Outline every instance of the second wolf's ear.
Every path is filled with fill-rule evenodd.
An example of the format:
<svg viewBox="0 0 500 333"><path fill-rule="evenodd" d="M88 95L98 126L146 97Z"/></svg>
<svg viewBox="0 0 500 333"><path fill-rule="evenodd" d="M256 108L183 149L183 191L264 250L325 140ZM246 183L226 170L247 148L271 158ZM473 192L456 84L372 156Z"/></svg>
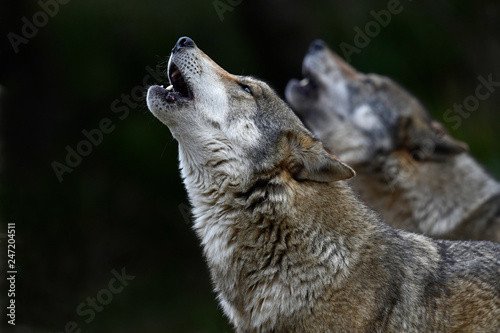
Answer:
<svg viewBox="0 0 500 333"><path fill-rule="evenodd" d="M438 122L433 120L428 122L424 120L416 121L414 119L409 121L408 125L405 131L407 134L405 145L411 152L413 157L418 160L429 160L438 161L450 156L456 155L468 151L468 145L451 137L446 130L443 125Z"/></svg>
<svg viewBox="0 0 500 333"><path fill-rule="evenodd" d="M289 168L292 175L295 179L299 181L332 182L347 179L355 176L355 171L350 167L339 160L332 154L328 153L323 146L322 143L304 135L299 137L294 134L288 136L291 152L289 164Z"/></svg>

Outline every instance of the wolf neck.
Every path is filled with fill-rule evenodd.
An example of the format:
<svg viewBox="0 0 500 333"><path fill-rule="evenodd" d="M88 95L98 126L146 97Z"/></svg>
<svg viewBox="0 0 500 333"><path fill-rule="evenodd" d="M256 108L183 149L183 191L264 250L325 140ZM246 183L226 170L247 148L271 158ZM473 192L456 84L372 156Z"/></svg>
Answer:
<svg viewBox="0 0 500 333"><path fill-rule="evenodd" d="M295 182L286 172L270 172L253 177L251 181L234 184L230 178L222 180L205 168L188 169L181 151L181 163L184 179L196 219L194 228L200 238L214 284L224 311L231 321L241 327L265 328L276 327L278 318L300 312L308 313L311 295L324 295L329 287L342 284L347 278L348 265L357 263L356 248L364 243L361 234L370 229L369 214L362 204L358 206L351 189L341 181L333 184L314 185ZM352 230L353 219L361 225L369 224L359 234ZM302 287L304 275L314 277L307 290Z"/></svg>
<svg viewBox="0 0 500 333"><path fill-rule="evenodd" d="M426 234L435 237L444 237L451 232L463 221L472 214L491 198L500 193L500 184L490 177L475 160L467 154L463 153L440 163L428 162L420 163L413 161L404 153L398 153L388 158L383 168L384 177L379 177L378 181L374 182L374 175L359 173L355 183L355 187L369 206L380 212L385 219L395 226Z"/></svg>
<svg viewBox="0 0 500 333"><path fill-rule="evenodd" d="M237 188L244 186L248 181L247 168L242 161L236 158L218 158L216 153L225 150L223 146L214 144L213 151L203 152L201 148L195 149L191 148L187 149L183 149L183 145L179 145L179 160L181 172L191 203L195 210L194 212L195 216L204 215L208 209L212 215L213 209L224 202L226 196ZM203 155L213 155L210 158ZM191 151L195 151L195 154L190 154Z"/></svg>

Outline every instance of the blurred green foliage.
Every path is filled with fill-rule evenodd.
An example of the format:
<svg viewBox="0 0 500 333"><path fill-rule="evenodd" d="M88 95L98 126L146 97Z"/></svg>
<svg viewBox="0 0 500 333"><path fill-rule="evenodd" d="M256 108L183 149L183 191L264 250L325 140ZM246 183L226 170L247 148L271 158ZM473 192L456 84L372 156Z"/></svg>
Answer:
<svg viewBox="0 0 500 333"><path fill-rule="evenodd" d="M369 13L387 8L388 1L248 1L220 0L231 9L219 13L213 1L184 1L86 0L60 4L57 13L15 52L7 37L10 32L22 35L23 16L30 20L42 10L38 1L5 1L0 4L0 25L3 37L0 56L1 176L1 234L9 221L17 223L17 332L63 332L67 322L74 321L83 332L232 332L217 303L197 240L186 218L187 197L179 176L177 164L177 145L167 129L149 113L143 98L131 98L131 93L156 82L147 69L165 62L177 38L186 35L192 37L198 46L231 73L256 76L269 82L281 96L288 79L301 76L301 63L309 43L316 38L322 38L338 53L341 42L353 43L355 26L363 29L374 17ZM352 54L352 65L364 72L374 72L392 77L415 94L439 121L445 111L474 93L478 77L491 74L500 82L500 3L492 1L429 1L401 1L402 10L357 54ZM500 129L500 90L486 100L452 134L469 144L473 155L496 177L500 177L499 133ZM136 278L88 323L76 311L78 305L108 286L111 269L123 269ZM96 129L103 118L111 119L113 127L71 173L64 173L60 183L52 167L54 161L65 163L68 145L74 149L86 138L82 131Z"/></svg>

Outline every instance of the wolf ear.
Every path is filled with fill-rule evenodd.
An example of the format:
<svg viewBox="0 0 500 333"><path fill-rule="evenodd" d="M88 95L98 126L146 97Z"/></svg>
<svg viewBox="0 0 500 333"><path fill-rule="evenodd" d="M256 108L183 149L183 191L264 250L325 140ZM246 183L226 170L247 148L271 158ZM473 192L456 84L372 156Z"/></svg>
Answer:
<svg viewBox="0 0 500 333"><path fill-rule="evenodd" d="M466 143L456 140L450 136L442 124L436 121L426 121L422 120L419 122L412 121L408 124L406 145L411 152L413 157L418 160L426 160L437 161L445 159L447 157L459 154L468 151L468 146Z"/></svg>
<svg viewBox="0 0 500 333"><path fill-rule="evenodd" d="M332 182L347 179L355 176L355 171L350 167L339 160L332 154L328 153L323 146L321 142L317 141L306 135L301 136L300 138L293 134L289 137L290 149L291 153L290 158L290 171L293 177L299 181Z"/></svg>

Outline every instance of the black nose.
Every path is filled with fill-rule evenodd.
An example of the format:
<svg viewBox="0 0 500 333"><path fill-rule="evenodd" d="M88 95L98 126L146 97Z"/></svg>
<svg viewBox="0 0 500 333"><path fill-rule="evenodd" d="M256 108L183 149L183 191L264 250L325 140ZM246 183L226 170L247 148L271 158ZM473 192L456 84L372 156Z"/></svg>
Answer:
<svg viewBox="0 0 500 333"><path fill-rule="evenodd" d="M320 39L316 39L318 40L315 40L310 44L308 52L312 53L323 50L326 46L325 42Z"/></svg>
<svg viewBox="0 0 500 333"><path fill-rule="evenodd" d="M181 37L177 42L173 49L172 48L172 53L174 53L183 48L191 48L195 46L195 44L193 40L191 38L187 37Z"/></svg>

